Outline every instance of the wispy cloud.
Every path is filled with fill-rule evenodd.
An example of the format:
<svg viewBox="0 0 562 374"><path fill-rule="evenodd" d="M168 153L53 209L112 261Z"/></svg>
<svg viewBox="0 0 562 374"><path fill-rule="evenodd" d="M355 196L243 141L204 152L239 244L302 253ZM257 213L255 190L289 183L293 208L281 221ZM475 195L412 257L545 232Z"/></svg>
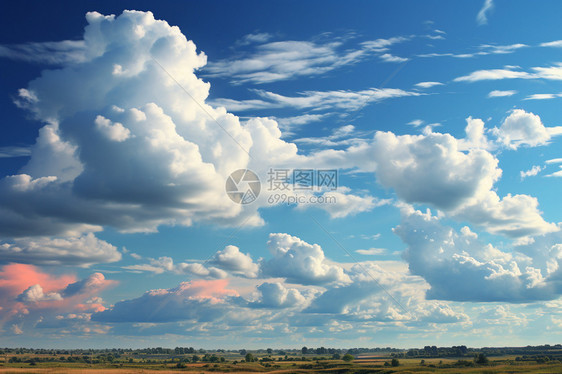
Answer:
<svg viewBox="0 0 562 374"><path fill-rule="evenodd" d="M85 42L81 40L79 41L66 40L55 42L41 42L18 44L9 45L5 44L0 46L0 57L8 58L13 60L30 62L35 63L42 63L58 65L78 62L82 62L86 60L85 47Z"/></svg>
<svg viewBox="0 0 562 374"><path fill-rule="evenodd" d="M513 53L519 49L528 47L528 45L520 43L517 43L509 45L505 45L483 44L477 47L476 46L476 51L462 52L450 52L434 53L420 54L416 57L426 58L441 57L450 57L463 59L476 57L481 56L493 55L500 54L508 54Z"/></svg>
<svg viewBox="0 0 562 374"><path fill-rule="evenodd" d="M384 254L386 251L386 249L382 248L372 248L368 249L359 249L355 251L357 253L363 255L377 255Z"/></svg>
<svg viewBox="0 0 562 374"><path fill-rule="evenodd" d="M264 43L270 40L273 36L272 34L268 33L252 33L245 35L235 43L236 45L241 46L247 45L255 43Z"/></svg>
<svg viewBox="0 0 562 374"><path fill-rule="evenodd" d="M519 67L509 66L498 69L478 70L467 75L455 78L454 81L458 82L462 81L469 82L473 82L485 80L519 79L535 79L558 80L562 80L562 63L558 63L553 66L545 67L532 67L531 72L519 70L515 70Z"/></svg>
<svg viewBox="0 0 562 374"><path fill-rule="evenodd" d="M545 94L534 94L530 95L523 100L546 100L562 97L562 93L556 94L547 93Z"/></svg>
<svg viewBox="0 0 562 374"><path fill-rule="evenodd" d="M553 47L562 48L562 40L556 40L558 41L554 41L542 43L539 45L542 47Z"/></svg>
<svg viewBox="0 0 562 374"><path fill-rule="evenodd" d="M12 146L3 146L5 147L0 147L0 158L8 158L23 157L27 157L31 155L31 151L30 147Z"/></svg>
<svg viewBox="0 0 562 374"><path fill-rule="evenodd" d="M226 99L217 99L212 102L213 105L226 107L230 111L240 111L290 107L300 109L324 110L331 109L356 110L361 108L368 104L387 99L408 96L419 96L424 94L418 92L406 91L401 89L391 88L378 89L377 87L365 90L357 91L342 90L336 91L306 91L301 93L297 96L286 96L263 90L253 90L261 99L242 100Z"/></svg>
<svg viewBox="0 0 562 374"><path fill-rule="evenodd" d="M417 87L424 88L431 88L431 87L443 85L443 83L439 82L431 81L428 81L424 82L420 82L414 85Z"/></svg>
<svg viewBox="0 0 562 374"><path fill-rule="evenodd" d="M477 15L476 20L479 25L483 25L488 23L487 13L491 11L494 7L493 0L485 0L483 5Z"/></svg>
<svg viewBox="0 0 562 374"><path fill-rule="evenodd" d="M487 94L488 98L502 97L506 97L515 95L518 92L514 90L493 90L488 95Z"/></svg>
<svg viewBox="0 0 562 374"><path fill-rule="evenodd" d="M409 40L409 37L397 37L367 41L361 43L356 48L344 49L344 42L340 40L326 42L300 41L284 41L266 42L271 38L271 34L250 34L239 40L238 45L256 44L253 50L235 58L231 58L209 63L205 68L204 72L209 77L228 77L235 85L249 82L260 84L283 80L291 79L301 76L311 76L323 74L343 66L355 64L369 56L384 53L381 57L382 61L397 62L403 62L404 58L390 55L386 52L391 45Z"/></svg>

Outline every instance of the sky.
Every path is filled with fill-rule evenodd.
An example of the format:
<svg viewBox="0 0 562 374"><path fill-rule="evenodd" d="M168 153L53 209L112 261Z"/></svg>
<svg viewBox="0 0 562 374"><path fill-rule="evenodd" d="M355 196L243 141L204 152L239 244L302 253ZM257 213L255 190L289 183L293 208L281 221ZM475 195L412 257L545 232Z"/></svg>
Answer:
<svg viewBox="0 0 562 374"><path fill-rule="evenodd" d="M0 6L0 346L83 348L178 346L231 349L329 347L509 346L558 343L562 327L562 219L558 194L562 187L561 114L562 49L561 2L551 1L488 0L482 1L360 1L210 2L5 1Z"/></svg>

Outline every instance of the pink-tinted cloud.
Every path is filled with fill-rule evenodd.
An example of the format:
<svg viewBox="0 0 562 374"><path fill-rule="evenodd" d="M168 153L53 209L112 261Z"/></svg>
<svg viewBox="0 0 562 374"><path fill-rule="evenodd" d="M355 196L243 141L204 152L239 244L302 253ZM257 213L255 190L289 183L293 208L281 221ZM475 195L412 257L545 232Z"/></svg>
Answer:
<svg viewBox="0 0 562 374"><path fill-rule="evenodd" d="M195 280L188 282L182 282L177 288L172 290L185 296L197 299L209 299L213 301L220 301L225 296L238 296L238 292L234 290L226 288L229 281L228 279L219 279L215 280Z"/></svg>
<svg viewBox="0 0 562 374"><path fill-rule="evenodd" d="M69 284L74 283L77 278L73 275L62 275L58 277L41 271L36 267L32 265L14 263L6 265L0 271L0 301L7 297L15 297L23 292L30 287L39 284L42 288L44 292L54 292L63 289Z"/></svg>

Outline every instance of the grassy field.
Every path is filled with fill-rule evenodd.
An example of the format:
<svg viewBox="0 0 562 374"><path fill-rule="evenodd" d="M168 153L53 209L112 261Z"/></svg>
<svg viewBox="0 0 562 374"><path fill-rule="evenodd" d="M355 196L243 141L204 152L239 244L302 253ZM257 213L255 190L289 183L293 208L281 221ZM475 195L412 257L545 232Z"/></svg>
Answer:
<svg viewBox="0 0 562 374"><path fill-rule="evenodd" d="M469 373L562 373L562 363L555 361L540 364L532 361L516 362L513 356L493 357L487 365L477 365L465 357L460 363L457 358L443 359L425 359L423 365L419 359L399 359L399 366L390 366L391 357L379 356L360 355L353 361L348 363L341 360L274 361L268 362L241 362L227 361L219 363L175 363L154 361L149 363L142 360L135 360L117 363L99 363L95 364L62 362L37 362L33 363L25 362L8 362L9 357L4 358L4 362L0 362L0 373L60 373L75 374L102 373L106 374L159 373L159 374L184 372L207 373L339 373ZM20 358L30 360L31 356L27 355Z"/></svg>

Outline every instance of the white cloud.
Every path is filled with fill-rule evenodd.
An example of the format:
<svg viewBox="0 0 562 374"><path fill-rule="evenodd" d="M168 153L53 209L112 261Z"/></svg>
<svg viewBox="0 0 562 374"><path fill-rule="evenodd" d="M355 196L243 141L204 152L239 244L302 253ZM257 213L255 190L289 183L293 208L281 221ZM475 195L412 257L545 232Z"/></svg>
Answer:
<svg viewBox="0 0 562 374"><path fill-rule="evenodd" d="M514 70L518 67L507 66L502 69L492 69L475 71L467 75L455 78L454 81L459 82L463 81L468 82L475 82L485 80L521 79L535 79L558 80L562 80L562 63L558 63L553 66L547 67L532 67L533 72L529 72L518 70Z"/></svg>
<svg viewBox="0 0 562 374"><path fill-rule="evenodd" d="M545 168L539 165L534 165L531 169L524 171L520 171L520 175L522 180L526 178L531 176L535 176L543 170Z"/></svg>
<svg viewBox="0 0 562 374"><path fill-rule="evenodd" d="M18 146L4 146L0 147L0 158L8 158L23 157L27 157L31 155L31 151L30 147Z"/></svg>
<svg viewBox="0 0 562 374"><path fill-rule="evenodd" d="M57 238L20 238L10 242L0 243L0 254L3 262L27 263L39 265L68 265L91 266L92 264L114 262L121 260L121 256L116 247L106 242L95 237L91 232L79 237Z"/></svg>
<svg viewBox="0 0 562 374"><path fill-rule="evenodd" d="M421 126L424 122L424 121L420 119L416 119L414 120L413 120L407 123L409 125L413 125L411 126L417 127Z"/></svg>
<svg viewBox="0 0 562 374"><path fill-rule="evenodd" d="M526 97L524 100L546 100L562 97L562 94L533 94L531 95Z"/></svg>
<svg viewBox="0 0 562 374"><path fill-rule="evenodd" d="M387 53L386 53L379 56L381 60L382 60L385 62L393 62L400 63L408 61L410 59L397 56Z"/></svg>
<svg viewBox="0 0 562 374"><path fill-rule="evenodd" d="M455 78L454 81L460 82L461 81L474 82L484 80L491 80L512 79L519 78L526 79L530 79L535 77L531 74L523 71L519 71L508 69L492 69L488 70L481 70L473 72L468 75Z"/></svg>
<svg viewBox="0 0 562 374"><path fill-rule="evenodd" d="M534 300L547 300L557 298L559 291L555 285L540 274L545 274L544 262L541 268L526 261L526 257L519 258L512 253L500 251L489 244L484 244L475 236L457 232L452 228L442 225L439 218L432 216L430 212L424 213L405 206L402 210L402 221L394 231L408 247L404 255L411 273L422 276L432 287L427 293L428 299L435 299L461 301L485 301L524 302Z"/></svg>
<svg viewBox="0 0 562 374"><path fill-rule="evenodd" d="M558 47L558 48L562 47L562 40L558 40L556 41L541 43L540 46L543 47Z"/></svg>
<svg viewBox="0 0 562 374"><path fill-rule="evenodd" d="M321 209L327 212L331 218L342 218L364 212L370 211L377 207L390 204L390 200L377 198L369 195L362 196L350 193L349 189L343 186L339 186L337 191L326 192L316 196L312 203L299 204L299 208L304 209L312 207Z"/></svg>
<svg viewBox="0 0 562 374"><path fill-rule="evenodd" d="M240 46L256 43L264 43L271 39L274 36L268 33L249 33L251 34L244 35L241 39L236 42L237 45L242 45Z"/></svg>
<svg viewBox="0 0 562 374"><path fill-rule="evenodd" d="M354 64L364 59L370 55L384 52L393 44L409 40L404 37L397 37L363 42L360 46L354 49L342 49L343 41L316 42L291 40L287 41L266 42L271 36L267 34L250 34L243 38L242 45L253 43L264 43L256 45L254 51L245 53L240 57L227 59L209 63L204 71L205 75L211 77L226 77L231 79L233 83L238 84L249 82L260 84L296 78L302 76L311 76L324 74L340 67Z"/></svg>
<svg viewBox="0 0 562 374"><path fill-rule="evenodd" d="M334 91L306 91L301 93L297 96L286 96L263 90L253 90L261 99L236 100L232 99L216 99L212 101L213 105L226 107L229 111L244 111L277 108L287 108L321 110L337 109L350 110L356 110L365 106L366 104L378 102L386 99L409 96L418 96L422 95L421 93L392 88L372 88L367 90L355 91L344 90Z"/></svg>
<svg viewBox="0 0 562 374"><path fill-rule="evenodd" d="M17 300L25 303L32 302L49 301L58 300L62 300L62 296L58 293L54 292L46 293L43 292L43 288L38 284L28 287L22 294L17 297Z"/></svg>
<svg viewBox="0 0 562 374"><path fill-rule="evenodd" d="M236 246L229 245L222 250L216 253L211 261L211 263L224 270L226 270L236 275L244 276L250 278L255 278L258 276L259 268L258 264L254 263L250 255L242 253Z"/></svg>
<svg viewBox="0 0 562 374"><path fill-rule="evenodd" d="M268 283L270 282L265 282L257 287L258 295L257 299L255 301L249 302L248 306L252 308L304 308L309 302L310 297L314 295L314 292L307 292L306 296L301 293L297 288L288 288L278 282Z"/></svg>
<svg viewBox="0 0 562 374"><path fill-rule="evenodd" d="M415 84L416 87L425 88L431 88L431 87L443 85L444 84L440 82L430 81L426 81L424 82L420 82Z"/></svg>
<svg viewBox="0 0 562 374"><path fill-rule="evenodd" d="M175 288L154 290L148 291L138 298L117 302L112 308L92 315L92 320L100 322L166 322L190 320L199 322L210 321L217 321L227 312L228 308L224 303L225 297L238 295L236 291L226 288L227 280L197 280L199 281L184 282Z"/></svg>
<svg viewBox="0 0 562 374"><path fill-rule="evenodd" d="M553 164L562 163L562 158L557 158L553 159L550 159L544 162L547 164Z"/></svg>
<svg viewBox="0 0 562 374"><path fill-rule="evenodd" d="M0 57L29 62L52 64L56 65L61 64L77 63L85 61L87 58L86 46L84 40L64 40L66 41L52 42L29 43L10 45L0 45Z"/></svg>
<svg viewBox="0 0 562 374"><path fill-rule="evenodd" d="M477 22L479 25L483 25L488 23L488 17L487 13L488 13L493 9L494 5L493 0L484 0L484 3L482 7L478 13L476 18Z"/></svg>
<svg viewBox="0 0 562 374"><path fill-rule="evenodd" d="M512 149L516 149L522 146L536 147L547 144L551 140L552 136L558 135L562 133L562 126L554 127L545 127L542 122L539 116L529 112L519 109L515 109L511 113L504 121L499 128L493 130L498 137L498 141L508 148Z"/></svg>
<svg viewBox="0 0 562 374"><path fill-rule="evenodd" d="M274 258L261 262L262 273L266 276L286 278L287 282L294 283L316 285L314 284L345 283L351 281L340 266L328 262L325 257L322 248L317 244L310 244L294 236L286 234L279 233L269 235L268 248Z"/></svg>
<svg viewBox="0 0 562 374"><path fill-rule="evenodd" d="M506 97L515 95L518 92L514 90L492 90L488 95L489 98L498 97Z"/></svg>
<svg viewBox="0 0 562 374"><path fill-rule="evenodd" d="M377 255L384 254L387 250L383 248L370 248L368 249L359 249L354 251L357 253L363 255Z"/></svg>

